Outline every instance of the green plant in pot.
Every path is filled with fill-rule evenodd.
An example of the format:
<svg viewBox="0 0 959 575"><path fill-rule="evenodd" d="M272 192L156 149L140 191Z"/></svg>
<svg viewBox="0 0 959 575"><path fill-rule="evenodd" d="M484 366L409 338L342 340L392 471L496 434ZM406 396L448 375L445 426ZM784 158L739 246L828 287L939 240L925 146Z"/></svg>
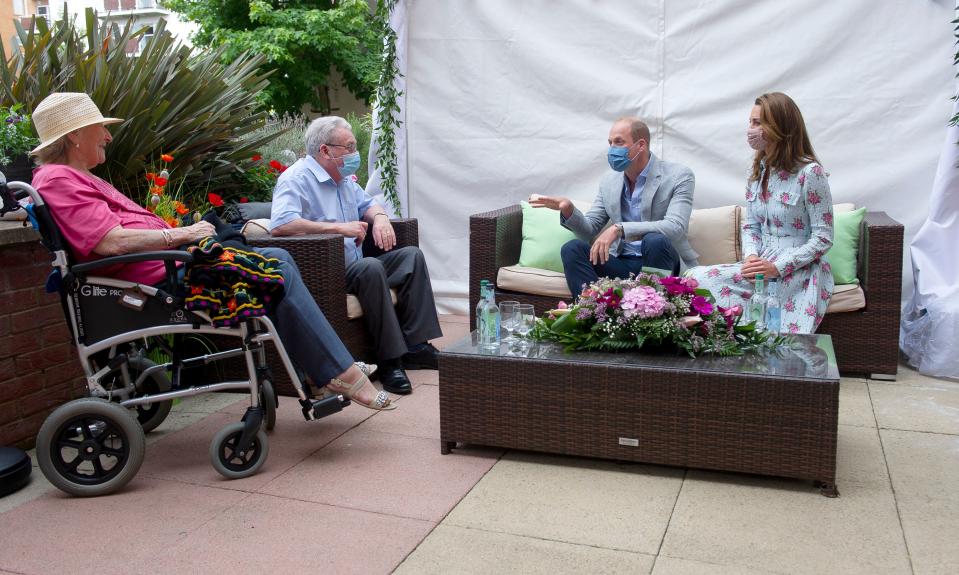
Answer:
<svg viewBox="0 0 959 575"><path fill-rule="evenodd" d="M10 107L0 107L0 169L9 181L24 181L29 183L32 178L33 164L27 153L39 143L33 132L30 115L22 113L22 104L16 104Z"/></svg>

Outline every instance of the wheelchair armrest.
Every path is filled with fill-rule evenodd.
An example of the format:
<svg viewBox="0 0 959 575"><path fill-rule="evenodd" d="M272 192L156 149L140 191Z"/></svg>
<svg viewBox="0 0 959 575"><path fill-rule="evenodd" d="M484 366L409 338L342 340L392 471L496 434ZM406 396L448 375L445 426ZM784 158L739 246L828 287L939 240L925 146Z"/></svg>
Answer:
<svg viewBox="0 0 959 575"><path fill-rule="evenodd" d="M193 261L193 255L185 251L167 250L161 251L153 251L134 253L115 256L105 258L72 266L71 271L75 273L85 273L99 268L118 264L157 260L162 261L180 261L185 263L189 263Z"/></svg>

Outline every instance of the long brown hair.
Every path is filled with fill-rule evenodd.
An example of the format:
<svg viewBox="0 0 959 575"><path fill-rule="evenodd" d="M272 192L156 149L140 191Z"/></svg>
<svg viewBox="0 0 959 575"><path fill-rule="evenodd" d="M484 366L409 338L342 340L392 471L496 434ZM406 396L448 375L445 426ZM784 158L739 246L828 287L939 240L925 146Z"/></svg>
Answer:
<svg viewBox="0 0 959 575"><path fill-rule="evenodd" d="M757 151L754 158L750 180L757 181L760 177L760 162L764 159L768 169L783 170L792 173L809 162L818 162L809 138L802 115L798 107L790 97L780 92L765 93L757 98L754 103L760 107L760 122L767 144L766 149Z"/></svg>

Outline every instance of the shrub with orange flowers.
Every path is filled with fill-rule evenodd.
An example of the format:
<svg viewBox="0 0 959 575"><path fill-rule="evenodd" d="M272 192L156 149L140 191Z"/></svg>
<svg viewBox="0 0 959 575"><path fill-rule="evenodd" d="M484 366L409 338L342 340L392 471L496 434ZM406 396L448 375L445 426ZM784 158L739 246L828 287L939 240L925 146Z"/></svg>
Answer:
<svg viewBox="0 0 959 575"><path fill-rule="evenodd" d="M159 165L153 165L145 176L149 184L149 191L145 208L157 215L173 228L192 224L200 220L203 213L212 206L217 207L224 205L222 199L216 194L208 193L208 204L194 202L192 208L185 203L182 181L176 186L171 185L171 170L169 164L175 160L171 154L161 154Z"/></svg>

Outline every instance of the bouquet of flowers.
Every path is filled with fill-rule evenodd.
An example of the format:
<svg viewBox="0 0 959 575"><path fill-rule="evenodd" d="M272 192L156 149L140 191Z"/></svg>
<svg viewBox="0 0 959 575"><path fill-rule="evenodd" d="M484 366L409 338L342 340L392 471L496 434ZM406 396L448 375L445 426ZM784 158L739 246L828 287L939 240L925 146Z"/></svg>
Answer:
<svg viewBox="0 0 959 575"><path fill-rule="evenodd" d="M782 339L757 330L752 322L743 322L741 305L726 309L717 305L709 291L698 287L698 282L694 278L666 277L643 273L629 279L602 278L587 287L571 307L560 302L559 309L552 310L539 320L530 335L535 339L556 341L564 345L567 351L586 350L625 351L649 347L681 350L693 357L705 353L727 356L738 355L762 345L782 343Z"/></svg>
<svg viewBox="0 0 959 575"><path fill-rule="evenodd" d="M224 203L221 197L214 193L207 194L208 204L194 205L191 210L183 200L182 186L173 192L166 189L170 183L170 171L167 166L175 160L171 154L161 154L160 159L161 163L159 171L150 170L144 175L149 184L149 191L145 208L163 219L170 227L177 227L189 225L200 221L203 213L211 207L221 207Z"/></svg>

